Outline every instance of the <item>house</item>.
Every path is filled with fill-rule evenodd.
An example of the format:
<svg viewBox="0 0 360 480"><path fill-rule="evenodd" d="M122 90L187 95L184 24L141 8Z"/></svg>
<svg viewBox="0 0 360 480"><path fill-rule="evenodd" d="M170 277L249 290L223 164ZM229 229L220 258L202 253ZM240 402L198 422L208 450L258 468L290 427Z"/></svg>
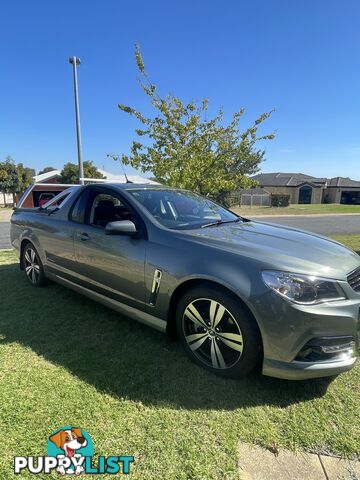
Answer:
<svg viewBox="0 0 360 480"><path fill-rule="evenodd" d="M61 174L61 170L57 169L33 177L35 183L56 184L60 183ZM105 179L91 179L85 180L85 182L92 181L101 182L105 181L109 183L126 183L126 179L125 175L119 175L111 173L101 169L97 169L102 175ZM158 183L145 177L138 175L127 175L128 181L132 183L143 183L156 184Z"/></svg>
<svg viewBox="0 0 360 480"><path fill-rule="evenodd" d="M61 170L59 169L33 176L34 183L28 187L24 194L20 194L16 200L17 205L26 208L38 207L42 205L69 186L69 185L61 183ZM85 179L85 183L90 183L94 182L99 183L126 183L127 181L136 184L156 184L158 183L145 177L138 175L128 175L127 178L123 175L116 175L101 169L97 170L103 175L104 179Z"/></svg>
<svg viewBox="0 0 360 480"><path fill-rule="evenodd" d="M253 176L252 179L256 180L261 188L271 194L286 194L290 195L290 203L297 204L339 203L346 204L360 204L360 181L351 180L350 178L340 177L330 178L332 179L315 177L301 173L278 173L263 173Z"/></svg>

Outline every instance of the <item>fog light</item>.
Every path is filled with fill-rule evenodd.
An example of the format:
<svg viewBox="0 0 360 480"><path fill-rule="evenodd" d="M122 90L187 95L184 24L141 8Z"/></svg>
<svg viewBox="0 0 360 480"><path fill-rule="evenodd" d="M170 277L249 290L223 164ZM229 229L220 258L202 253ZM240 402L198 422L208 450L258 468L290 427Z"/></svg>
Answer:
<svg viewBox="0 0 360 480"><path fill-rule="evenodd" d="M301 361L313 362L320 361L338 361L345 360L354 356L355 356L355 342L353 337L319 337L311 340L302 348L294 360Z"/></svg>
<svg viewBox="0 0 360 480"><path fill-rule="evenodd" d="M354 354L355 350L355 342L345 343L347 344L337 345L325 345L320 347L323 352L331 354L331 353L348 352L349 352L350 349Z"/></svg>

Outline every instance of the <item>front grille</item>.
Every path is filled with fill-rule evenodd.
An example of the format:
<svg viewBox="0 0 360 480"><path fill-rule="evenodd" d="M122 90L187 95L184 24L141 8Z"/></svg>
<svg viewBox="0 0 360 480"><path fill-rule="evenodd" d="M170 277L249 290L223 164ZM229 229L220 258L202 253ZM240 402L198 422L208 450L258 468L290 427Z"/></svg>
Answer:
<svg viewBox="0 0 360 480"><path fill-rule="evenodd" d="M353 271L347 276L347 280L352 289L358 292L360 292L360 267L357 268L357 269Z"/></svg>

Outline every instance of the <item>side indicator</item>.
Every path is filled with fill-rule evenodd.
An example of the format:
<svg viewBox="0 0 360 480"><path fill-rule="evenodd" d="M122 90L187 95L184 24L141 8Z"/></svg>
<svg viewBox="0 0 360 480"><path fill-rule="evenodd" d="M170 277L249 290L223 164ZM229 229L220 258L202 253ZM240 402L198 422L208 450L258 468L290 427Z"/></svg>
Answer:
<svg viewBox="0 0 360 480"><path fill-rule="evenodd" d="M151 293L150 297L149 304L153 306L156 304L156 301L160 286L162 275L162 274L161 270L156 269L154 272L153 280L152 284Z"/></svg>

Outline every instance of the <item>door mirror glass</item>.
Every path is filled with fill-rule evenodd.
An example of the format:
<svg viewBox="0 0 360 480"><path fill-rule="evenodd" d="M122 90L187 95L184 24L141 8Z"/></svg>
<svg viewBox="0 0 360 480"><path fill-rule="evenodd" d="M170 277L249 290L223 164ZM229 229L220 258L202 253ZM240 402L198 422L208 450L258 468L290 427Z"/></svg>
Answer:
<svg viewBox="0 0 360 480"><path fill-rule="evenodd" d="M107 223L105 229L105 233L108 235L135 235L137 232L135 224L132 221L128 220L121 220L119 221L115 221Z"/></svg>

